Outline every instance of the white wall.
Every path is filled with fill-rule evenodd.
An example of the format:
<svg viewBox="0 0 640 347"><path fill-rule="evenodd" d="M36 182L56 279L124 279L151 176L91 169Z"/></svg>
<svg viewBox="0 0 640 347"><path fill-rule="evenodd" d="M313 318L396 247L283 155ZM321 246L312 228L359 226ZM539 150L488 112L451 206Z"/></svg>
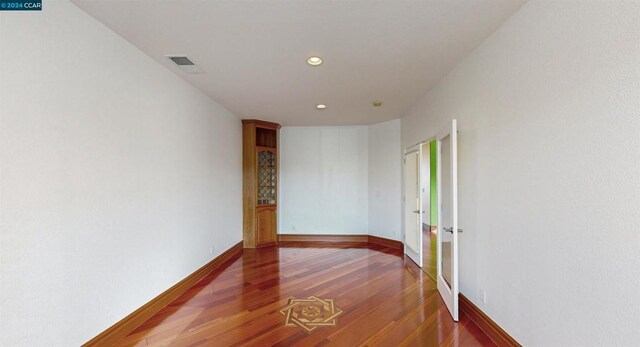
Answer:
<svg viewBox="0 0 640 347"><path fill-rule="evenodd" d="M280 156L279 234L368 234L368 132L366 126L342 126L338 127L285 127L281 129Z"/></svg>
<svg viewBox="0 0 640 347"><path fill-rule="evenodd" d="M401 240L401 201L402 197L401 180L401 167L402 151L400 137L400 119L389 121L369 126L368 147L368 185L369 203L368 216L369 234L396 240Z"/></svg>
<svg viewBox="0 0 640 347"><path fill-rule="evenodd" d="M401 239L401 169L400 120L394 120L368 126L314 127L285 127L281 129L280 160L279 234L370 234L396 240Z"/></svg>
<svg viewBox="0 0 640 347"><path fill-rule="evenodd" d="M241 240L241 125L239 119L93 19L66 1L47 1L42 12L0 12L0 194L0 260L1 264L0 299L0 346L72 346L85 342Z"/></svg>
<svg viewBox="0 0 640 347"><path fill-rule="evenodd" d="M460 226L465 230L460 239L460 290L520 342L528 346L633 346L640 341L640 128L640 1L529 1L492 36L463 61L416 105L402 120L402 140L405 147L432 136L454 117L459 120L459 169ZM480 288L487 291L486 305L477 299Z"/></svg>

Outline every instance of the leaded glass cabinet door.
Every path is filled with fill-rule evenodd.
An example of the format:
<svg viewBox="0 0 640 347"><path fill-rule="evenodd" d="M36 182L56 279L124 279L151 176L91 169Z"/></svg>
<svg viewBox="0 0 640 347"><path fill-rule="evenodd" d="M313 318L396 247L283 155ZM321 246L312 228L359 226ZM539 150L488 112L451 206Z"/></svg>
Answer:
<svg viewBox="0 0 640 347"><path fill-rule="evenodd" d="M257 152L257 205L256 209L257 219L257 246L259 247L274 244L277 238L277 210L276 206L277 202L277 152L271 148L258 147Z"/></svg>
<svg viewBox="0 0 640 347"><path fill-rule="evenodd" d="M257 164L258 178L258 197L257 202L258 206L267 205L276 205L277 173L277 157L275 151L268 149L260 149L257 156L258 166Z"/></svg>

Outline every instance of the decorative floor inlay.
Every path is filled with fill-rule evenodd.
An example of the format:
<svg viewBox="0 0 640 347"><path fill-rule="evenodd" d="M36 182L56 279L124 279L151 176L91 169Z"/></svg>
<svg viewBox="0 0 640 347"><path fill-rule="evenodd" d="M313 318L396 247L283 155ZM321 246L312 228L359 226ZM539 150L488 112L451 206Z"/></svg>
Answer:
<svg viewBox="0 0 640 347"><path fill-rule="evenodd" d="M300 327L304 329L309 333L320 327L329 326L335 326L337 323L337 317L344 312L334 305L333 299L321 299L315 296L311 296L306 299L290 299L287 306L283 307L280 311L285 317L285 326L290 327Z"/></svg>

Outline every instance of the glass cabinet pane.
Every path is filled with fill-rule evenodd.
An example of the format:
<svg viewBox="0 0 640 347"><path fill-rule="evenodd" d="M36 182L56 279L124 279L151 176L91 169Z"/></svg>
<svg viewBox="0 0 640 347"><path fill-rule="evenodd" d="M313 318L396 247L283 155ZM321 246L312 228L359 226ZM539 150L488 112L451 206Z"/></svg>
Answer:
<svg viewBox="0 0 640 347"><path fill-rule="evenodd" d="M258 152L258 205L267 205L276 203L276 184L277 180L276 167L276 153L266 150L262 151Z"/></svg>

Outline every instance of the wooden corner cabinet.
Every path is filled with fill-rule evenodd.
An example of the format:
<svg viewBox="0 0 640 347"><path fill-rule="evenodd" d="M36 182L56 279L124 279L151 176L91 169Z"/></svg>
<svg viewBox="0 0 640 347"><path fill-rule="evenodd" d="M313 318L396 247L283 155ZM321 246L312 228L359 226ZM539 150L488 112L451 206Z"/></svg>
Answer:
<svg viewBox="0 0 640 347"><path fill-rule="evenodd" d="M257 120L243 120L243 243L245 248L255 248L275 245L277 241L277 210L278 166L279 124Z"/></svg>

